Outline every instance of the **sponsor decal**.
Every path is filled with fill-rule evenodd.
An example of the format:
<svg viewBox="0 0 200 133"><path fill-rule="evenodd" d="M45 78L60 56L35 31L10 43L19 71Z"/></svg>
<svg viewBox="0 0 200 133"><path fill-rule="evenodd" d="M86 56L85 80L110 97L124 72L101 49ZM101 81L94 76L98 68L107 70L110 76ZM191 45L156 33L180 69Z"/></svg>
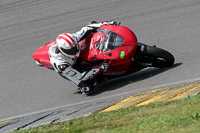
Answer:
<svg viewBox="0 0 200 133"><path fill-rule="evenodd" d="M43 61L40 63L44 66L51 67L51 64Z"/></svg>
<svg viewBox="0 0 200 133"><path fill-rule="evenodd" d="M84 41L81 46L81 50L85 50L87 46L86 42ZM77 46L78 46L78 45L77 44Z"/></svg>
<svg viewBox="0 0 200 133"><path fill-rule="evenodd" d="M125 51L120 51L120 56L118 56L122 59L123 59L125 55Z"/></svg>
<svg viewBox="0 0 200 133"><path fill-rule="evenodd" d="M143 44L141 47L141 52L143 52L145 48L145 46Z"/></svg>

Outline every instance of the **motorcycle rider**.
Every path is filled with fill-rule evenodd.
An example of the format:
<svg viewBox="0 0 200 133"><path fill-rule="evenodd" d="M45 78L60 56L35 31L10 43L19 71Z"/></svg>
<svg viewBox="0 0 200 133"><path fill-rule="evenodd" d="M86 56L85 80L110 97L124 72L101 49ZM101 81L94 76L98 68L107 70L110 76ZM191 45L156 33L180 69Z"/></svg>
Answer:
<svg viewBox="0 0 200 133"><path fill-rule="evenodd" d="M75 33L63 33L57 36L56 42L57 44L50 47L49 51L50 61L55 70L56 71L62 76L70 80L74 83L80 87L81 91L83 94L87 94L91 92L90 88L81 86L83 81L89 79L90 76L94 76L96 74L101 71L107 71L108 69L108 63L102 63L97 66L94 67L90 70L86 72L81 73L74 67L73 67L76 62L77 58L79 57L80 49L78 43L93 33L97 31L97 29L103 25L116 25L118 24L114 21L107 21L99 23L92 21L86 26L81 28L81 30Z"/></svg>

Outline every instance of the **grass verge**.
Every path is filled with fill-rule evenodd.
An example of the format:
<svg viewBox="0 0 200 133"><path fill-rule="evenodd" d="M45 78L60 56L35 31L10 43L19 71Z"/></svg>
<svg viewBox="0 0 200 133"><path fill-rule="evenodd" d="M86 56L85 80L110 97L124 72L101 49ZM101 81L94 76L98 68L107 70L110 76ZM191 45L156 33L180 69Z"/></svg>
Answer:
<svg viewBox="0 0 200 133"><path fill-rule="evenodd" d="M195 95L197 96L191 97L185 98L185 99L166 102L161 102L151 103L147 105L137 107L135 106L131 106L127 108L124 108L114 111L99 113L88 116L75 119L64 122L54 123L37 127L22 131L16 131L13 133L36 133L40 132L53 133L83 133L81 132L88 133L153 133L163 133L167 132L178 133L200 133L200 95Z"/></svg>

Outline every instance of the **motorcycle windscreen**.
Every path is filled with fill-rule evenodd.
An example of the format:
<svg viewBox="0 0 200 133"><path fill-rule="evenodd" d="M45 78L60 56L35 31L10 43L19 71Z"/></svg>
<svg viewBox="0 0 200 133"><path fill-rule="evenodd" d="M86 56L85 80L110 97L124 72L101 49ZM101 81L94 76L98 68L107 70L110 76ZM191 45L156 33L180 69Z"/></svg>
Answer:
<svg viewBox="0 0 200 133"><path fill-rule="evenodd" d="M98 29L98 32L94 34L92 38L93 38L92 43L90 48L89 59L120 59L120 55L119 57L120 51L118 50L123 49L127 49L123 51L126 51L130 48L126 47L121 47L124 43L125 42L123 38L118 34L109 30L103 29Z"/></svg>
<svg viewBox="0 0 200 133"><path fill-rule="evenodd" d="M95 43L95 47L101 51L103 51L103 53L108 52L117 48L123 44L124 43L124 39L119 35L114 32L108 30L100 29L98 31L101 36L100 43L99 41L96 45Z"/></svg>

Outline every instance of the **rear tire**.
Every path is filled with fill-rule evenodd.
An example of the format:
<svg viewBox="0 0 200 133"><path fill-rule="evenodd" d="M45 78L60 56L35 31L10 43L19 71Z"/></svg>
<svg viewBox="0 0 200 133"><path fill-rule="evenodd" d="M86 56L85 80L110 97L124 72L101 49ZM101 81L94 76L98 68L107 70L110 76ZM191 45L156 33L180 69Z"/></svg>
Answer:
<svg viewBox="0 0 200 133"><path fill-rule="evenodd" d="M140 44L139 46L138 44L138 48L135 59L136 59L136 63L137 62L141 65L145 67L154 67L163 68L172 66L174 64L175 60L174 56L169 52L163 49L159 48L158 48L155 46L149 46L144 44Z"/></svg>

